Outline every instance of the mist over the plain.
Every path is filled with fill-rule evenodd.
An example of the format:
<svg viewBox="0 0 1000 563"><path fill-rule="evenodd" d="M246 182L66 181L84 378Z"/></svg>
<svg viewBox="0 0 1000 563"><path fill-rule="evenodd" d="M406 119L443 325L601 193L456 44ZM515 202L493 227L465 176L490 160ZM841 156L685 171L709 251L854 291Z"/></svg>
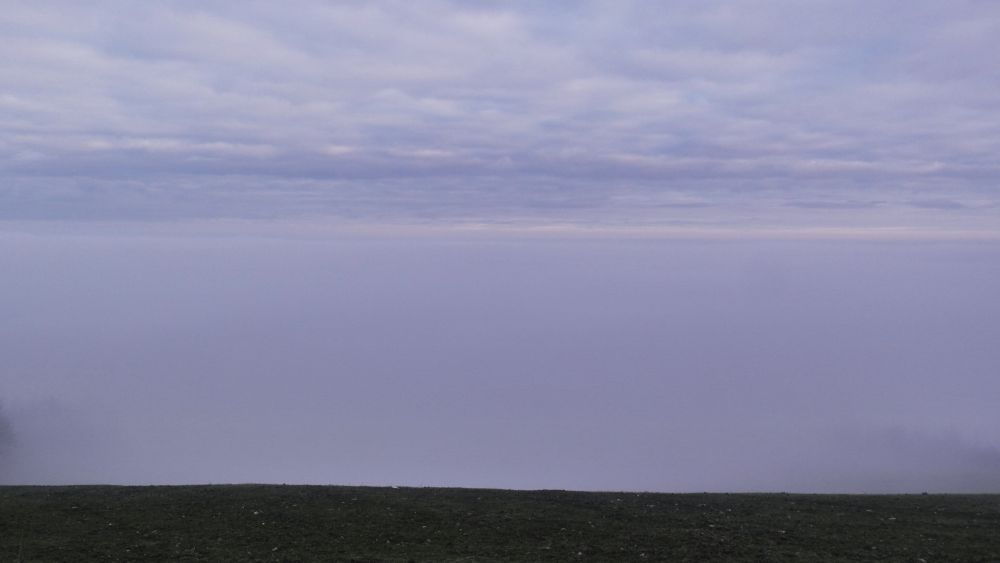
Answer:
<svg viewBox="0 0 1000 563"><path fill-rule="evenodd" d="M1000 34L1000 3L973 0L565 1L399 1L155 2L45 0L5 4L0 24L0 483L350 483L582 489L855 491L1000 491L1000 165Z"/></svg>
<svg viewBox="0 0 1000 563"><path fill-rule="evenodd" d="M5 483L197 483L260 482L686 491L995 491L1000 488L1000 378L999 246L986 242L650 240L438 236L413 239L346 236L35 234L10 231L0 236L0 358L0 398L16 440L0 476Z"/></svg>

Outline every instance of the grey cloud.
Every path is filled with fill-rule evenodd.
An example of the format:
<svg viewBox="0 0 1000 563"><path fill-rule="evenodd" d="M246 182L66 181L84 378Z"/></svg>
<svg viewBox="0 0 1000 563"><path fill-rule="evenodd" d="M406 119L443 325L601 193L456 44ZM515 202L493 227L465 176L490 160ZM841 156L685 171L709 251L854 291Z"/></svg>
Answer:
<svg viewBox="0 0 1000 563"><path fill-rule="evenodd" d="M949 199L930 199L928 200L916 200L908 202L911 205L915 207L948 210L952 210L965 209L967 206L961 202Z"/></svg>
<svg viewBox="0 0 1000 563"><path fill-rule="evenodd" d="M868 209L877 207L884 204L884 201L863 201L850 200L846 201L793 201L788 203L789 206L795 207L817 209L843 209L847 210L856 209Z"/></svg>
<svg viewBox="0 0 1000 563"><path fill-rule="evenodd" d="M991 98L987 57L972 67L941 65L941 61L989 51L999 13L986 3L961 3L945 9L931 3L872 5L868 3L667 3L565 4L542 8L519 3L440 3L304 3L291 10L250 2L238 11L222 3L140 5L110 2L90 6L53 2L15 8L5 12L0 123L7 133L0 143L0 172L10 185L33 175L85 177L89 183L176 177L181 184L203 176L199 190L210 192L232 174L247 178L257 192L281 193L283 181L299 178L391 178L410 183L402 190L423 201L427 177L462 176L471 196L463 204L469 217L489 216L493 179L523 188L528 203L538 175L577 189L581 178L629 184L637 197L709 178L721 184L764 184L790 202L803 199L800 191L821 192L822 200L844 200L857 183L881 184L887 208L896 207L903 191L918 192L920 201L946 198L935 177L953 178L949 191L979 192L994 201L1000 120ZM732 202L725 188L701 194L724 209ZM374 188L367 213L375 218L382 201ZM244 214L254 207L250 196L227 214ZM890 224L895 216L883 213L868 220ZM3 187L0 196L10 207L11 189ZM414 202L413 216L429 211Z"/></svg>

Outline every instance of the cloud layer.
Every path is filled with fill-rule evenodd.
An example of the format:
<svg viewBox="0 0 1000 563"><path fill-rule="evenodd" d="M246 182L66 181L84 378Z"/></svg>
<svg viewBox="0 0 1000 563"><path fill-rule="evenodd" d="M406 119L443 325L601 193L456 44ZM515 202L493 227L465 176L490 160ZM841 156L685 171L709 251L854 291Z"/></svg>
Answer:
<svg viewBox="0 0 1000 563"><path fill-rule="evenodd" d="M328 216L377 220L695 223L806 224L996 228L1000 143L1000 65L994 56L1000 35L1000 7L988 2L684 2L429 2L301 2L292 9L271 3L179 2L153 4L44 2L14 6L0 14L0 215L6 219Z"/></svg>

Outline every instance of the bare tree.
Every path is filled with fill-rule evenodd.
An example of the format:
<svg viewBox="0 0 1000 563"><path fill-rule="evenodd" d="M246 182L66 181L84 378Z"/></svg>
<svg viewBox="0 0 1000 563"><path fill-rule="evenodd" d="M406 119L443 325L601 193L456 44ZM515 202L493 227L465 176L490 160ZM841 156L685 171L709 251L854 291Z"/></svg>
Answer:
<svg viewBox="0 0 1000 563"><path fill-rule="evenodd" d="M0 404L0 479L2 479L7 469L9 469L15 440L12 426Z"/></svg>

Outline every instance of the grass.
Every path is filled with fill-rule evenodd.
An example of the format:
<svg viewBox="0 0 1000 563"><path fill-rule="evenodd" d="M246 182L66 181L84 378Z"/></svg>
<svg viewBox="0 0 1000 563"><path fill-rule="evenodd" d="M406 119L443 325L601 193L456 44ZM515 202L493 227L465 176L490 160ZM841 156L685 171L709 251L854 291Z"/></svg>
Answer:
<svg viewBox="0 0 1000 563"><path fill-rule="evenodd" d="M120 487L98 486L58 487L0 487L0 561L355 561L376 562L437 561L910 561L1000 561L1000 495L862 495L588 493L560 491L511 491L470 489L236 485L232 486Z"/></svg>

